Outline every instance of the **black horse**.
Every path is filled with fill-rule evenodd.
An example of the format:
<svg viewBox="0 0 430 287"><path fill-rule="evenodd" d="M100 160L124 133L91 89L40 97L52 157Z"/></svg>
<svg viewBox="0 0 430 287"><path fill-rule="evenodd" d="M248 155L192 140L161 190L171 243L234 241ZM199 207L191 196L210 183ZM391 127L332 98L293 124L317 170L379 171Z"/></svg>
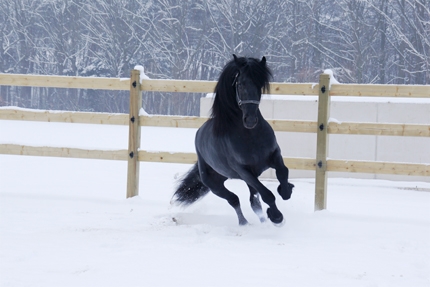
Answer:
<svg viewBox="0 0 430 287"><path fill-rule="evenodd" d="M195 143L198 161L182 179L173 197L172 202L181 205L189 205L205 195L211 190L216 195L227 200L237 213L240 226L248 223L241 210L238 196L226 189L224 183L228 178L243 179L249 187L251 207L258 216L261 222L266 221L259 198L260 194L265 203L269 205L267 212L268 217L276 225L283 224L283 216L275 204L275 196L258 179L262 172L270 168L276 169L276 175L280 183L278 192L284 200L288 200L291 196L294 185L288 182L289 171L284 162L272 128L262 116L259 107L262 91L269 91L269 81L272 75L270 70L267 66L265 56L261 60L233 55L234 59L227 63L222 72L215 88L215 95L210 119L197 131Z"/></svg>

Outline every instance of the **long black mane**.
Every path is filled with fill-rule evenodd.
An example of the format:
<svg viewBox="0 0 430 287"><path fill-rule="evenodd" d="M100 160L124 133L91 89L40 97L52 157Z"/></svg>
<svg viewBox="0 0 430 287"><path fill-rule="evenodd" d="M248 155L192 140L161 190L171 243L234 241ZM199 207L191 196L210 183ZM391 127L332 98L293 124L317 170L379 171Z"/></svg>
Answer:
<svg viewBox="0 0 430 287"><path fill-rule="evenodd" d="M211 117L214 122L214 132L218 135L222 135L230 127L239 121L235 120L242 115L241 114L236 98L236 91L234 83L235 79L240 71L241 76L251 79L255 86L260 87L263 93L269 92L270 90L269 82L272 77L272 74L269 68L267 67L265 58L261 61L255 58L243 57L236 58L236 57L224 66L214 91L215 96L211 112Z"/></svg>

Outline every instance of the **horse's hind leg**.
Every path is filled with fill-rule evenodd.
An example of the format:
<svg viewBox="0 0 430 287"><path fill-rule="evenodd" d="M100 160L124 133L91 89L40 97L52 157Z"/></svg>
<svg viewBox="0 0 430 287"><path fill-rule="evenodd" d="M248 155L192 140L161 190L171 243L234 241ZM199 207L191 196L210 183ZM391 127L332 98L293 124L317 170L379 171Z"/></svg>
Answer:
<svg viewBox="0 0 430 287"><path fill-rule="evenodd" d="M241 210L240 203L238 196L231 192L225 188L224 183L227 179L227 178L221 175L216 172L209 166L204 163L202 164L199 160L199 166L201 179L203 184L209 188L214 194L228 201L229 204L233 207L236 212L239 221L239 225L247 225L248 223Z"/></svg>
<svg viewBox="0 0 430 287"><path fill-rule="evenodd" d="M262 223L266 221L266 219L263 212L260 200L260 196L259 194L252 186L248 185L250 192L250 200L251 206L254 212L259 218Z"/></svg>

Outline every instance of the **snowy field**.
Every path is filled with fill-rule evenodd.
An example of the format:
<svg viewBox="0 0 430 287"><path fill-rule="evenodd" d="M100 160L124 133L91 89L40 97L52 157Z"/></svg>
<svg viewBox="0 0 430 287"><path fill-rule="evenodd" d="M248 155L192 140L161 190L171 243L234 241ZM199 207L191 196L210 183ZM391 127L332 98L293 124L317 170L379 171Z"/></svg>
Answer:
<svg viewBox="0 0 430 287"><path fill-rule="evenodd" d="M310 179L292 179L295 187L291 201L283 201L277 194L277 203L287 222L280 229L269 223L261 224L250 208L245 184L239 181L228 181L226 185L240 197L244 213L251 225L244 227L238 227L236 213L225 201L210 194L200 202L185 210L170 207L169 202L175 186L175 179L189 169L190 165L149 163L141 163L140 196L125 200L127 162L0 155L0 286L253 286L430 286L430 183L414 182L394 182L378 180L330 179L328 185L328 211L313 212L314 182ZM0 121L0 143L12 143L40 146L44 145L106 149L126 149L128 127L8 121ZM193 151L194 130L159 128L142 128L142 147L149 150L172 151ZM266 180L265 185L275 192L278 182Z"/></svg>

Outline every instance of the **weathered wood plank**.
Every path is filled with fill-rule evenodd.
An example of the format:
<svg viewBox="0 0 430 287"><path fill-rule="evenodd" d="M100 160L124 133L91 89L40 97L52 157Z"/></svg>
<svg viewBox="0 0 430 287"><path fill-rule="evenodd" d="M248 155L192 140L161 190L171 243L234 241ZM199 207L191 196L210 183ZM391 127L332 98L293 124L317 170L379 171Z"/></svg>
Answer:
<svg viewBox="0 0 430 287"><path fill-rule="evenodd" d="M97 124L120 125L128 125L128 114L117 114L101 113L79 112L53 111L27 110L23 109L1 108L0 111L0 119L7 120L15 120L32 121L49 122L72 123Z"/></svg>
<svg viewBox="0 0 430 287"><path fill-rule="evenodd" d="M303 170L315 170L316 166L315 159L313 158L291 158L283 157L284 162L286 166L290 169Z"/></svg>
<svg viewBox="0 0 430 287"><path fill-rule="evenodd" d="M213 92L215 87L216 83L215 81L203 81L181 80L177 80L155 79L148 79L142 81L141 88L142 91L171 92L176 92L199 93L209 93Z"/></svg>
<svg viewBox="0 0 430 287"><path fill-rule="evenodd" d="M130 79L126 78L85 77L71 76L39 75L17 74L5 74L0 73L0 85L13 86L25 86L42 87L65 88L95 89L110 90L129 90ZM362 84L333 84L331 87L331 96L357 96L380 97L407 97L430 98L430 86L426 85L384 85ZM146 91L208 93L212 93L217 82L211 81L171 80L153 79L142 81L141 89ZM271 90L271 94L286 95L318 95L319 85L311 83L280 83L274 82L270 84Z"/></svg>
<svg viewBox="0 0 430 287"><path fill-rule="evenodd" d="M197 155L194 153L187 153L177 152L173 153L169 152L160 152L142 151L142 149L139 153L139 161L152 162L177 163L190 164L194 164L197 160ZM284 162L290 169L313 170L315 169L315 159L307 158L290 158L284 157Z"/></svg>
<svg viewBox="0 0 430 287"><path fill-rule="evenodd" d="M319 89L318 84L308 83L283 83L274 82L270 83L270 94L277 95L304 95L302 96L318 95L318 91Z"/></svg>
<svg viewBox="0 0 430 287"><path fill-rule="evenodd" d="M140 126L152 126L165 127L188 128L198 128L206 122L208 118L200 117L171 116L152 115L148 116L139 116Z"/></svg>
<svg viewBox="0 0 430 287"><path fill-rule="evenodd" d="M30 146L11 144L0 144L0 154L17 155L37 156L56 157L72 158L89 159L112 160L127 160L127 150L93 150L73 148L59 147L34 146Z"/></svg>
<svg viewBox="0 0 430 287"><path fill-rule="evenodd" d="M173 153L167 152L158 152L142 151L143 150L139 151L139 161L152 162L177 163L188 164L194 164L197 160L197 155L194 153L185 153L177 152Z"/></svg>
<svg viewBox="0 0 430 287"><path fill-rule="evenodd" d="M25 86L40 87L63 88L97 89L106 90L129 90L129 79L94 77L61 76L47 75L36 75L14 74L0 74L0 85L13 86Z"/></svg>
<svg viewBox="0 0 430 287"><path fill-rule="evenodd" d="M364 123L346 122L338 123L334 122L330 122L328 128L328 132L331 134L345 134L368 135L395 136L425 137L430 137L430 125L419 124L415 124L377 123Z"/></svg>
<svg viewBox="0 0 430 287"><path fill-rule="evenodd" d="M214 91L217 81L202 81L182 80L148 79L142 81L141 87L143 91L172 92L179 92L202 93L211 93ZM277 83L275 82L270 84L270 94L287 95L318 95L318 87L311 83L298 84L296 83Z"/></svg>
<svg viewBox="0 0 430 287"><path fill-rule="evenodd" d="M128 114L117 114L99 113L79 112L47 111L5 108L0 108L0 119L7 120L39 121L44 122L74 123L93 124L122 125L128 125L129 119ZM419 124L373 123L341 122L343 123L330 122L328 126L328 134L335 134L375 135L388 136L430 137L430 125ZM153 115L149 116L139 116L140 126L178 127L176 128L198 128L209 118L198 117L168 116ZM309 121L277 120L273 119L267 119L269 123L275 131L316 133L317 129L317 122Z"/></svg>
<svg viewBox="0 0 430 287"><path fill-rule="evenodd" d="M39 156L52 157L106 160L127 160L128 156L127 150L93 150L61 147L29 146L13 144L0 144L0 154L11 155ZM327 171L342 172L372 173L385 174L419 176L430 176L430 164L419 164L392 162L373 162L350 160L339 160L327 159ZM180 153L158 152L139 151L139 161L192 164L196 162L197 158L196 154L192 153ZM288 158L284 157L285 164L291 169L311 170L315 169L315 160L308 158Z"/></svg>
<svg viewBox="0 0 430 287"><path fill-rule="evenodd" d="M142 106L142 94L140 86L140 70L132 70L131 73L130 87L129 128L128 162L127 177L127 198L139 195L139 177L140 165L138 159L138 151L140 147L141 137L141 129L139 123L139 112Z"/></svg>
<svg viewBox="0 0 430 287"><path fill-rule="evenodd" d="M330 95L333 96L353 96L376 97L402 97L425 98L430 98L430 86L426 85L391 85L349 84L334 84L331 86Z"/></svg>
<svg viewBox="0 0 430 287"><path fill-rule="evenodd" d="M330 96L329 91L330 75L326 74L320 74L319 87L320 87L318 101L318 119L316 157L315 191L315 211L326 209L327 195L327 167L328 137L328 120L330 112Z"/></svg>
<svg viewBox="0 0 430 287"><path fill-rule="evenodd" d="M342 160L335 160L331 159L327 161L327 171L346 172L368 173L383 174L403 175L418 176L430 176L430 164L414 164L410 163L388 162L370 162L364 161Z"/></svg>
<svg viewBox="0 0 430 287"><path fill-rule="evenodd" d="M274 131L295 132L312 133L316 133L317 131L317 122L311 121L303 121L285 120L281 120L267 119L268 122L274 130Z"/></svg>
<svg viewBox="0 0 430 287"><path fill-rule="evenodd" d="M190 128L198 128L206 122L209 118L199 117L168 116L154 115L149 116L140 116L139 118L141 126L152 126L167 127ZM272 127L276 131L301 132L316 132L317 128L316 122L308 121L279 120L266 119L267 121Z"/></svg>

